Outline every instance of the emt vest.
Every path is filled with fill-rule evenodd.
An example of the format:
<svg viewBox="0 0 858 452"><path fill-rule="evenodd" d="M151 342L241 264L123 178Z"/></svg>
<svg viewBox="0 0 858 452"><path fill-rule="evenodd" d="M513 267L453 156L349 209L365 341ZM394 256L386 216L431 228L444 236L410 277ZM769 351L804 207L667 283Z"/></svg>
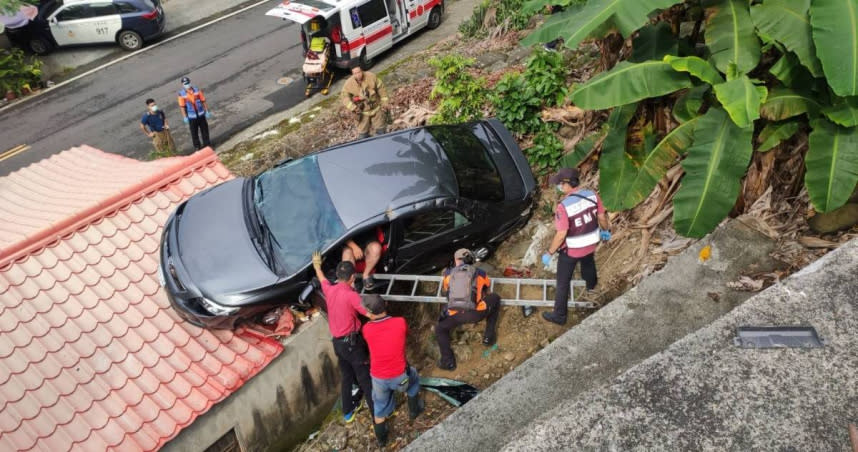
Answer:
<svg viewBox="0 0 858 452"><path fill-rule="evenodd" d="M597 197L595 193L589 190L582 190L570 195L561 202L565 209L569 221L569 225L565 242L567 248L582 248L599 243L600 239L599 235Z"/></svg>
<svg viewBox="0 0 858 452"><path fill-rule="evenodd" d="M184 108L186 109L187 117L190 119L194 119L205 115L205 110L202 103L201 97L202 93L199 89L194 86L188 91L183 88L178 93L179 98L184 101Z"/></svg>

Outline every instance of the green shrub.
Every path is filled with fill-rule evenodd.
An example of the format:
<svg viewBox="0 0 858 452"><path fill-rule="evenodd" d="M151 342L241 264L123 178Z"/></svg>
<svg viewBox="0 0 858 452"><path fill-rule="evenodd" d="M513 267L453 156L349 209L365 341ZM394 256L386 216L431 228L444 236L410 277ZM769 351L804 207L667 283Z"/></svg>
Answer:
<svg viewBox="0 0 858 452"><path fill-rule="evenodd" d="M546 106L556 106L562 104L567 94L566 75L566 68L563 53L544 51L540 49L535 51L527 61L525 75L536 96L540 98Z"/></svg>
<svg viewBox="0 0 858 452"><path fill-rule="evenodd" d="M0 51L0 96L10 90L21 96L24 87L34 89L39 82L42 74L41 68L42 62L34 58L29 61L25 56L23 51L19 49L14 49L8 50L4 49Z"/></svg>
<svg viewBox="0 0 858 452"><path fill-rule="evenodd" d="M486 13L490 7L491 3L490 0L484 0L475 6L472 14L469 18L460 24L458 30L466 37L475 37L479 35L482 29Z"/></svg>
<svg viewBox="0 0 858 452"><path fill-rule="evenodd" d="M529 82L522 74L513 72L504 75L495 86L491 98L496 117L511 131L520 134L527 134L537 132L542 125L539 115L542 102Z"/></svg>
<svg viewBox="0 0 858 452"><path fill-rule="evenodd" d="M435 76L436 81L430 97L434 99L441 97L438 112L430 120L431 124L448 123L460 123L483 118L483 109L487 101L488 92L485 77L476 78L469 71L475 60L452 54L441 57L434 57L428 62L436 69Z"/></svg>
<svg viewBox="0 0 858 452"><path fill-rule="evenodd" d="M534 136L533 146L525 150L530 165L537 174L544 174L556 168L563 154L564 150L562 141L553 133L550 127L545 127Z"/></svg>

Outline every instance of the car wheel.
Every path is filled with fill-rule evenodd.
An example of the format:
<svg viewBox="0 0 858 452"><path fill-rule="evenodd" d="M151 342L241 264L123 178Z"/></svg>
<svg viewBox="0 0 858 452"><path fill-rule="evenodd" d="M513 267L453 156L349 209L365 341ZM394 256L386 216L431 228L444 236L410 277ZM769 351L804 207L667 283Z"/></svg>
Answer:
<svg viewBox="0 0 858 452"><path fill-rule="evenodd" d="M372 58L367 57L366 50L365 48L360 57L360 66L362 70L367 70L372 66L374 62Z"/></svg>
<svg viewBox="0 0 858 452"><path fill-rule="evenodd" d="M30 40L28 44L28 49L37 55L45 55L49 53L52 49L52 45L44 38L39 37L35 37Z"/></svg>
<svg viewBox="0 0 858 452"><path fill-rule="evenodd" d="M131 51L137 50L141 48L143 44L143 40L140 34L134 31L129 30L125 30L120 32L117 38L117 42L124 50Z"/></svg>
<svg viewBox="0 0 858 452"><path fill-rule="evenodd" d="M442 10L440 6L436 6L431 10L427 26L428 29L436 29L441 24L442 18Z"/></svg>

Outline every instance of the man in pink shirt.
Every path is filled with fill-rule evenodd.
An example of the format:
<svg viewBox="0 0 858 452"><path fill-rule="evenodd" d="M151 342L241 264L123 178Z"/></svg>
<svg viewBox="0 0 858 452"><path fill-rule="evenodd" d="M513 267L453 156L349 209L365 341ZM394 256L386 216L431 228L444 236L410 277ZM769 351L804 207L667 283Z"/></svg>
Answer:
<svg viewBox="0 0 858 452"><path fill-rule="evenodd" d="M592 296L598 280L594 256L595 251L600 241L610 240L610 223L599 197L594 191L579 189L579 172L573 168L562 168L548 180L550 184L554 184L562 194L562 199L555 209L555 225L556 233L547 251L542 257L543 264L547 266L553 254L559 252L556 286L555 303L553 312L543 312L543 317L550 322L562 325L566 323L570 286L575 267L580 261L582 277L585 281L589 296Z"/></svg>
<svg viewBox="0 0 858 452"><path fill-rule="evenodd" d="M369 357L367 345L360 333L361 323L358 314L366 316L368 311L362 305L360 295L354 290L355 268L353 263L345 261L339 263L336 269L337 283L331 284L321 270L322 257L318 252L313 254L313 266L322 288L326 301L329 328L333 338L333 344L341 374L341 392L342 408L345 423L352 422L358 409L362 406L359 398L352 395L352 387L355 382L362 391L371 413L373 412L372 385L369 369Z"/></svg>

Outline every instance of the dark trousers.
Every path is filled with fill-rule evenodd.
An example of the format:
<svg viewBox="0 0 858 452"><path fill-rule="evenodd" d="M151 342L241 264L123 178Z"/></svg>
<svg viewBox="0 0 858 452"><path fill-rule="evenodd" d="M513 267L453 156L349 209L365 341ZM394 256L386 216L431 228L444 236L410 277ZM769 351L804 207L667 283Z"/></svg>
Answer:
<svg viewBox="0 0 858 452"><path fill-rule="evenodd" d="M359 333L355 339L354 344L350 344L348 338L333 340L334 350L337 357L342 379L341 384L342 410L344 414L352 412L359 403L359 398L352 398L352 385L356 383L363 393L371 413L373 413L372 390L372 383L369 371L369 357L367 344Z"/></svg>
<svg viewBox="0 0 858 452"><path fill-rule="evenodd" d="M476 323L486 318L486 327L484 336L494 338L496 334L496 326L499 314L499 308L501 300L499 295L492 293L483 298L486 304L486 310L480 311L460 311L453 315L448 315L440 320L435 329L436 337L440 348L441 360L444 363L455 363L455 357L450 342L451 331L458 326L467 323Z"/></svg>
<svg viewBox="0 0 858 452"><path fill-rule="evenodd" d="M567 315L569 295L570 294L571 282L576 265L580 262L581 266L581 274L586 283L586 288L590 290L594 289L597 284L597 271L594 257L595 253L579 258L575 258L568 256L564 251L558 258L555 302L554 307L554 316L560 319L566 319Z"/></svg>
<svg viewBox="0 0 858 452"><path fill-rule="evenodd" d="M209 135L209 130L207 120L204 116L194 118L189 118L189 127L192 140L194 147L198 150L206 146L210 146ZM202 144L200 140L200 135L202 135Z"/></svg>

